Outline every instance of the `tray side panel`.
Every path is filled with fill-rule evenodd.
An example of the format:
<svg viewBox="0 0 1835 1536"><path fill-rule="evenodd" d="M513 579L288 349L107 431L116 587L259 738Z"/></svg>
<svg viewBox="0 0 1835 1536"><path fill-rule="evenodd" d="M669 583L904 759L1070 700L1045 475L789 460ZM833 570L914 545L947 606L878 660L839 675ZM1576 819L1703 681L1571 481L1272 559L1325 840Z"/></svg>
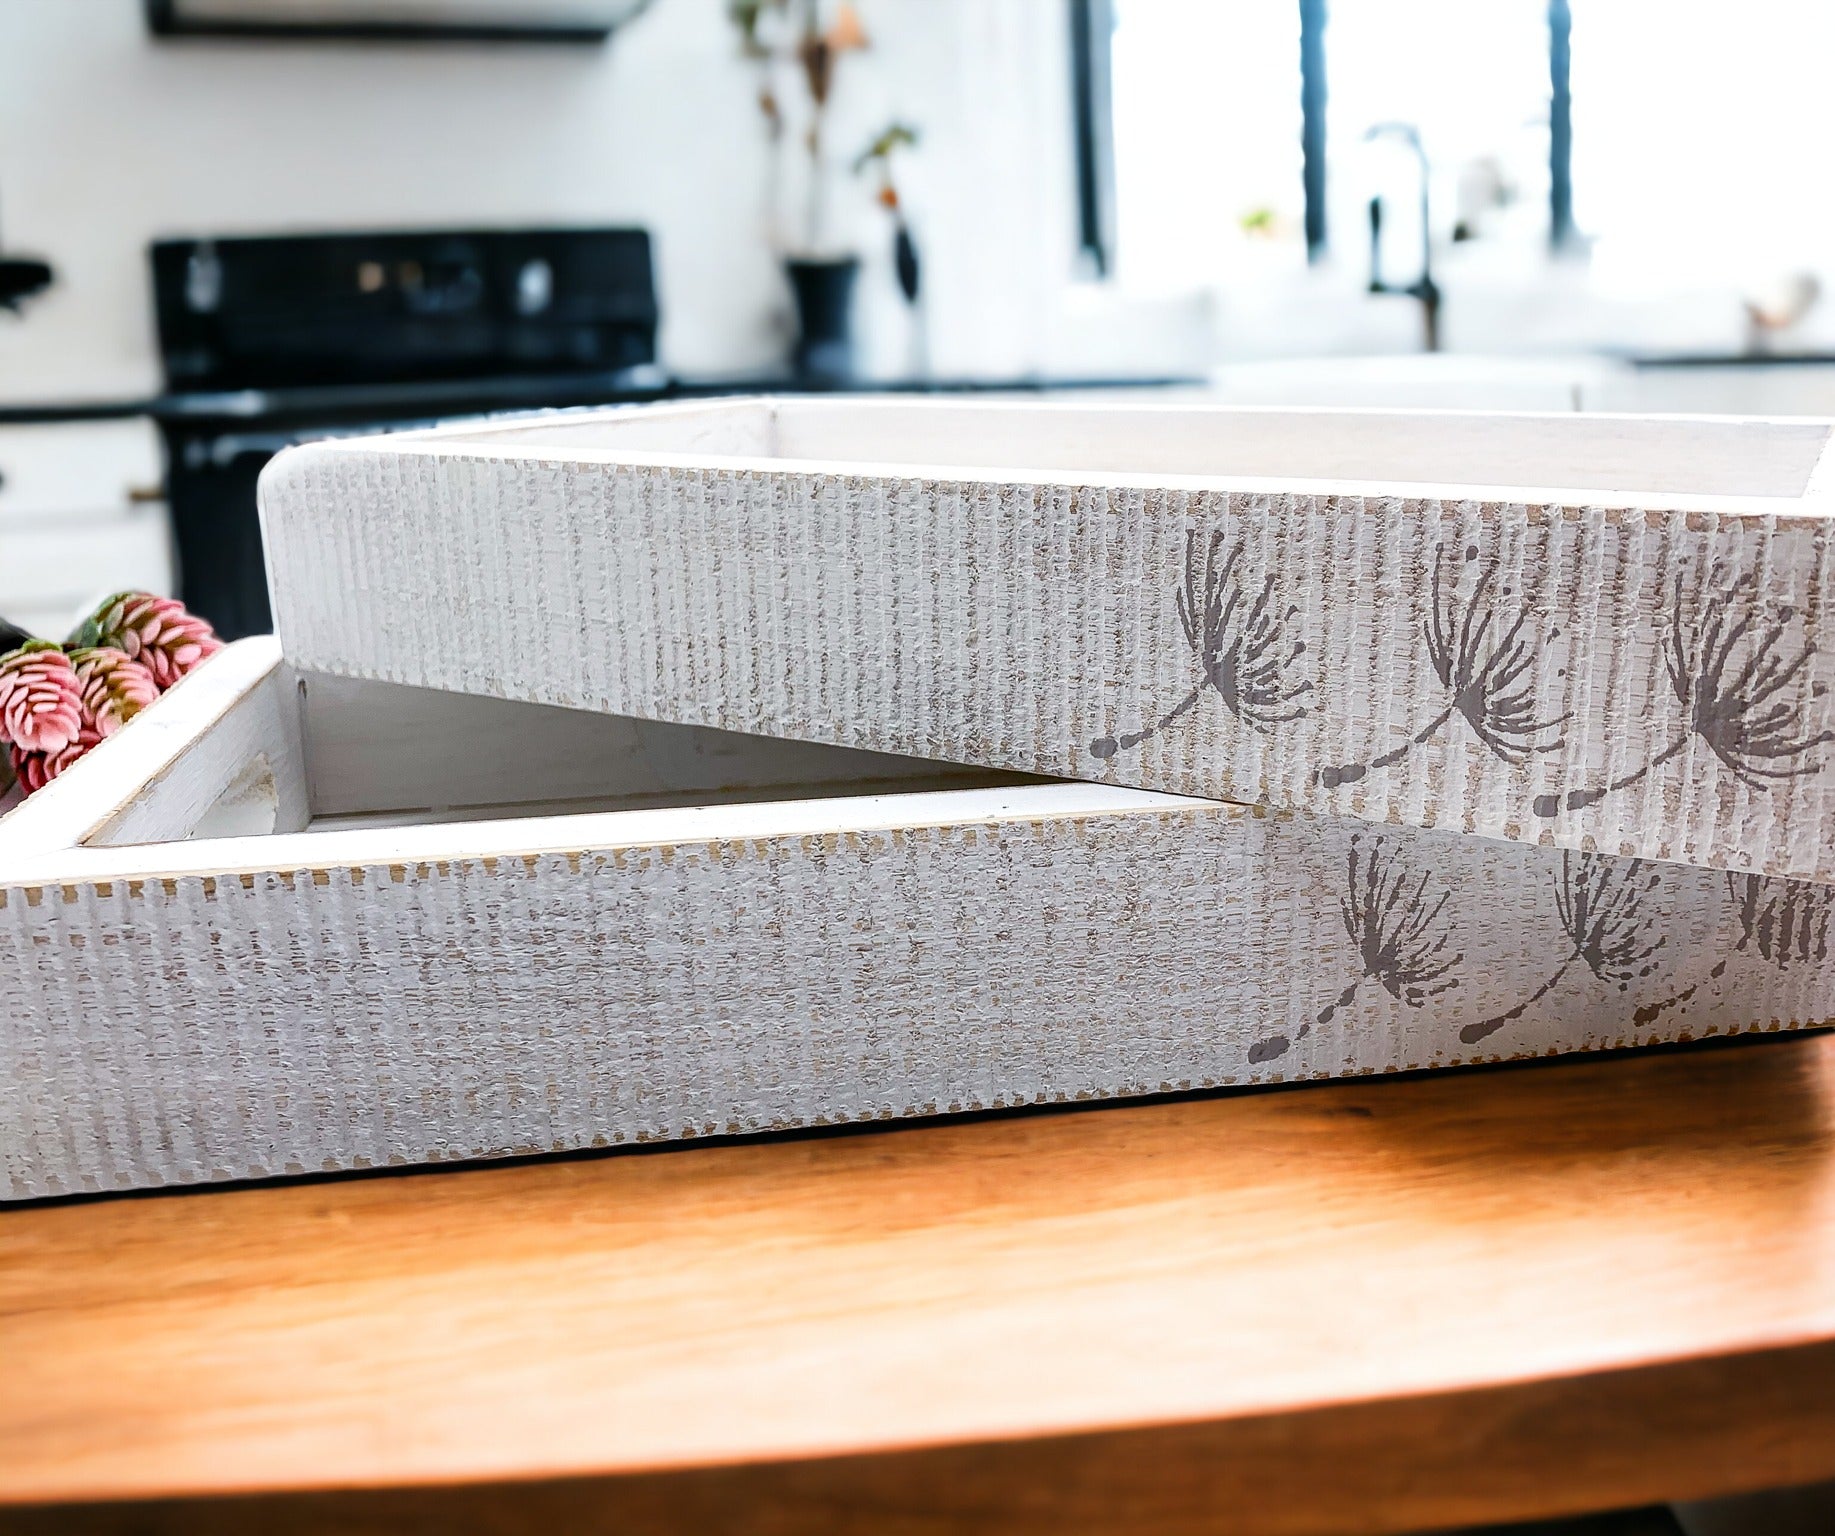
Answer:
<svg viewBox="0 0 1835 1536"><path fill-rule="evenodd" d="M16 981L0 1043L0 1194L10 1198L490 1156L1194 1088L1397 1070L1816 1023L1835 1015L1827 889L1429 833L1200 806L1174 811L279 873L111 881L0 890L0 963Z"/></svg>
<svg viewBox="0 0 1835 1536"><path fill-rule="evenodd" d="M214 808L242 793L265 831L298 831L308 824L308 783L300 726L297 677L286 666L275 664L241 697L219 712L212 706L192 715L182 726L193 737L182 751L166 757L167 743L160 744L161 759L142 753L149 776L136 793L85 841L96 847L174 841L192 837ZM133 743L132 735L123 731L121 745Z"/></svg>
<svg viewBox="0 0 1835 1536"><path fill-rule="evenodd" d="M263 486L279 628L290 656L316 670L935 758L1767 874L1835 881L1835 639L1824 596L1835 576L1823 517L967 482L551 461L317 445L279 459Z"/></svg>
<svg viewBox="0 0 1835 1536"><path fill-rule="evenodd" d="M9 873L87 842L94 846L185 839L225 796L248 790L265 802L261 819L270 830L289 831L305 825L307 807L293 687L272 637L254 637L228 645L58 777L0 820L0 870Z"/></svg>
<svg viewBox="0 0 1835 1536"><path fill-rule="evenodd" d="M301 723L314 816L580 800L642 804L666 799L818 796L825 787L844 794L883 789L964 787L997 777L985 770L844 750L811 743L732 734L592 712L325 676L304 678Z"/></svg>

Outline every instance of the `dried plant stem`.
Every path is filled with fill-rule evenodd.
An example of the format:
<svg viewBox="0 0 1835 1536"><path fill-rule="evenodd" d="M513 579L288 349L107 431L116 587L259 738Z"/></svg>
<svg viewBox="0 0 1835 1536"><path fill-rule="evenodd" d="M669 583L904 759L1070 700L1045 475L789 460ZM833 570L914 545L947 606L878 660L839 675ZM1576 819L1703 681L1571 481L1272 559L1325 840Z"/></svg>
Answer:
<svg viewBox="0 0 1835 1536"><path fill-rule="evenodd" d="M1579 957L1577 952L1568 956L1548 979L1532 994L1507 1011L1487 1019L1466 1026L1460 1030L1460 1041L1469 1045L1478 1043L1506 1025L1519 1019L1526 1011L1544 998L1565 976L1574 959Z"/></svg>
<svg viewBox="0 0 1835 1536"><path fill-rule="evenodd" d="M1282 1033L1270 1036L1252 1046L1248 1054L1249 1061L1256 1065L1284 1054L1295 1043L1308 1037L1314 1024L1302 1024L1291 1039ZM1322 1026L1329 1022L1338 1011L1349 1006L1354 1000L1366 976L1359 976L1341 991L1335 1000L1319 1013L1314 1022Z"/></svg>
<svg viewBox="0 0 1835 1536"><path fill-rule="evenodd" d="M1582 809L1598 804L1610 795L1632 786L1681 753L1688 743L1689 738L1686 732L1654 757L1633 771L1605 785L1592 789L1571 791L1564 797L1557 794L1545 794L1537 797L1533 804L1534 814L1545 819L1555 817L1564 809L1570 811Z"/></svg>
<svg viewBox="0 0 1835 1536"><path fill-rule="evenodd" d="M1119 751L1132 749L1147 741L1195 707L1206 685L1202 682L1192 688L1185 698L1164 715L1138 732L1125 733L1119 736L1106 736L1097 738L1090 743L1090 754L1099 759L1112 758Z"/></svg>
<svg viewBox="0 0 1835 1536"><path fill-rule="evenodd" d="M1452 718L1456 706L1448 705L1441 713L1398 747L1364 762L1321 768L1316 771L1315 779L1328 789L1359 781L1370 771L1386 768L1403 760L1415 747L1423 744L1440 731Z"/></svg>
<svg viewBox="0 0 1835 1536"><path fill-rule="evenodd" d="M1705 983L1720 980L1729 965L1727 959L1723 958L1712 967L1705 982L1698 981L1655 1003L1642 1006L1635 1011L1634 1022L1637 1026L1647 1025L1672 1008L1681 1006L1691 1001Z"/></svg>
<svg viewBox="0 0 1835 1536"><path fill-rule="evenodd" d="M1360 976L1345 987L1332 1004L1327 1005L1318 1015L1315 1022L1322 1026L1330 1022L1338 1011L1348 1007L1353 1001L1365 977ZM1310 1026L1303 1026L1299 1033L1302 1038L1309 1031Z"/></svg>

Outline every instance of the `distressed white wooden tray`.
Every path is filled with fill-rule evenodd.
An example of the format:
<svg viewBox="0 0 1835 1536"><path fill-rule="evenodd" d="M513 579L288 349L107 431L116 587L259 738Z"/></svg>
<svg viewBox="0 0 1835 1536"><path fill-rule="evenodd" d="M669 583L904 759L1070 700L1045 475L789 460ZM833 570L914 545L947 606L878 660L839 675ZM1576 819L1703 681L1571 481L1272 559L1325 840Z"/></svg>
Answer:
<svg viewBox="0 0 1835 1536"><path fill-rule="evenodd" d="M1828 888L1098 786L962 776L925 764L561 710L293 675L270 640L233 645L0 824L0 1196L10 1198L540 1151L1219 1085L1385 1071L1810 1024L1835 1016Z"/></svg>
<svg viewBox="0 0 1835 1536"><path fill-rule="evenodd" d="M278 632L297 665L322 671L1532 842L1835 882L1835 668L1829 535L1835 463L1826 422L802 399L741 401L565 415L308 446L277 458L261 484Z"/></svg>

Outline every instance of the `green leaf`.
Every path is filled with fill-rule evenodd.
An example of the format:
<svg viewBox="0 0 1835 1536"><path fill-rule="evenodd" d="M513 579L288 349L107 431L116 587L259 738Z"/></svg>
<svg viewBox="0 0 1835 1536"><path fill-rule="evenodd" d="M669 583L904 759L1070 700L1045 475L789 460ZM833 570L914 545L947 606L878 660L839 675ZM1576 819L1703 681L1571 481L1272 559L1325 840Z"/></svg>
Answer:
<svg viewBox="0 0 1835 1536"><path fill-rule="evenodd" d="M77 628L71 632L65 643L65 647L70 650L92 648L103 644L105 632L102 627L104 618L118 605L135 594L129 590L112 594L103 600Z"/></svg>
<svg viewBox="0 0 1835 1536"><path fill-rule="evenodd" d="M854 164L854 171L858 175L876 160L888 160L897 148L914 148L918 142L918 131L905 123L894 122L877 135L857 158Z"/></svg>

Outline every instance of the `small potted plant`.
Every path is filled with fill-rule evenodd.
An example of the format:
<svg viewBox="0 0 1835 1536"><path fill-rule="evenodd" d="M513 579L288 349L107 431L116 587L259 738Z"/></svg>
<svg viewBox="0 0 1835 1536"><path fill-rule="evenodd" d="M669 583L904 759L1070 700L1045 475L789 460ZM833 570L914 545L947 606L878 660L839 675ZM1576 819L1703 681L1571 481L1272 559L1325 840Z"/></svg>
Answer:
<svg viewBox="0 0 1835 1536"><path fill-rule="evenodd" d="M870 42L854 6L847 0L825 7L822 0L729 0L729 12L740 33L742 50L757 69L757 100L771 152L766 196L772 243L780 251L795 303L798 331L793 360L799 375L841 381L854 374L856 348L851 308L860 264L857 253L839 246L831 229L828 199L832 174L827 148L828 116L841 59L866 49ZM891 185L886 168L891 149L916 142L911 130L898 126L879 136L864 158L882 166L884 189ZM800 160L801 209L792 220L783 207L788 157ZM793 125L782 81L800 81L803 103Z"/></svg>

